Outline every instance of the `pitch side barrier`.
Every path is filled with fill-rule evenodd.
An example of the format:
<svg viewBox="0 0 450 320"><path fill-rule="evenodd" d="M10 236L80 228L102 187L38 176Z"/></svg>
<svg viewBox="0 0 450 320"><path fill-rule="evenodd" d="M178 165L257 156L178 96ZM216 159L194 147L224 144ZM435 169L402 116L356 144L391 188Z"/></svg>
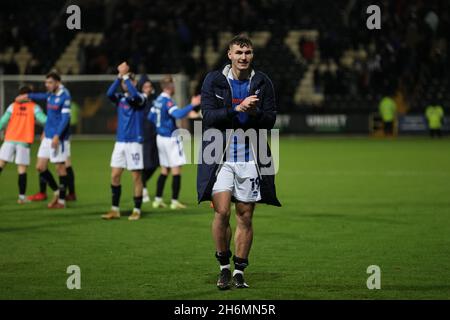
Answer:
<svg viewBox="0 0 450 320"><path fill-rule="evenodd" d="M279 129L281 135L286 134L306 134L329 135L364 135L375 134L383 131L383 124L380 115L376 113L358 114L334 113L325 114L323 113L317 114L313 113L305 114L278 114L275 128ZM426 135L428 131L427 121L424 114L416 113L398 116L395 122L396 132L400 135ZM442 131L446 133L450 132L450 116L446 116L444 120Z"/></svg>

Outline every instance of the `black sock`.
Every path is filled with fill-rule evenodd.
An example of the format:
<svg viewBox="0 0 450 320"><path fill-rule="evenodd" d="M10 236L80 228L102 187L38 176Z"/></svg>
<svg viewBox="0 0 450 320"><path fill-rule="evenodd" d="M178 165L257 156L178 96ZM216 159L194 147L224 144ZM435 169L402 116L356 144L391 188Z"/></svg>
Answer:
<svg viewBox="0 0 450 320"><path fill-rule="evenodd" d="M144 169L142 172L142 180L145 188L148 181L152 176L156 170L157 168L158 167L153 167L149 169Z"/></svg>
<svg viewBox="0 0 450 320"><path fill-rule="evenodd" d="M2 172L3 168L0 167L0 174Z"/></svg>
<svg viewBox="0 0 450 320"><path fill-rule="evenodd" d="M143 197L141 196L137 197L132 198L134 199L134 207L137 209L141 209L142 203L142 201Z"/></svg>
<svg viewBox="0 0 450 320"><path fill-rule="evenodd" d="M74 194L75 192L75 188L74 181L75 183L74 176L74 172L72 166L66 168L67 174L67 184L69 192L69 194Z"/></svg>
<svg viewBox="0 0 450 320"><path fill-rule="evenodd" d="M160 174L160 176L158 178L157 184L157 188L156 197L161 198L163 194L164 187L166 179L167 179L167 175Z"/></svg>
<svg viewBox="0 0 450 320"><path fill-rule="evenodd" d="M215 255L216 259L217 259L221 266L228 265L230 264L230 258L232 255L231 251L229 249L228 251L222 252L216 252Z"/></svg>
<svg viewBox="0 0 450 320"><path fill-rule="evenodd" d="M181 183L181 175L173 175L172 180L172 199L177 200L179 196L180 189Z"/></svg>
<svg viewBox="0 0 450 320"><path fill-rule="evenodd" d="M47 182L43 176L43 173L40 173L39 176L39 187L40 193L46 193L47 189Z"/></svg>
<svg viewBox="0 0 450 320"><path fill-rule="evenodd" d="M19 195L25 195L26 191L27 178L27 174L25 173L21 174L19 174L18 177Z"/></svg>
<svg viewBox="0 0 450 320"><path fill-rule="evenodd" d="M112 206L117 207L119 207L120 200L121 194L121 185L116 186L112 185L111 184L112 200Z"/></svg>
<svg viewBox="0 0 450 320"><path fill-rule="evenodd" d="M239 270L243 272L244 270L248 265L249 264L248 259L241 258L234 256L233 255L233 260L235 268L235 270Z"/></svg>
<svg viewBox="0 0 450 320"><path fill-rule="evenodd" d="M59 188L59 199L61 200L65 200L66 194L67 180L67 176L60 176L59 179L60 183Z"/></svg>
<svg viewBox="0 0 450 320"><path fill-rule="evenodd" d="M48 184L53 191L54 191L58 190L58 186L53 176L49 170L43 171L40 175L47 184L48 182Z"/></svg>

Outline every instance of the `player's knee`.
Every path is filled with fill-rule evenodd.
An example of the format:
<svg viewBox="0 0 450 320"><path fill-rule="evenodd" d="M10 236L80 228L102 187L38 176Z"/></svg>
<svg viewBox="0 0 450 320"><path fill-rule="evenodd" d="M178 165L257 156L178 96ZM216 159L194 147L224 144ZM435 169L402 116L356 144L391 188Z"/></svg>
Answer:
<svg viewBox="0 0 450 320"><path fill-rule="evenodd" d="M56 168L57 170L57 172L59 176L63 176L67 175L67 173L66 168L64 163L60 163L62 164L58 164Z"/></svg>
<svg viewBox="0 0 450 320"><path fill-rule="evenodd" d="M219 206L215 206L215 211L219 218L224 220L228 220L230 215L230 211L228 206L224 206L218 205Z"/></svg>
<svg viewBox="0 0 450 320"><path fill-rule="evenodd" d="M119 185L120 183L120 173L116 172L113 171L111 174L111 181L113 185Z"/></svg>
<svg viewBox="0 0 450 320"><path fill-rule="evenodd" d="M237 210L236 213L236 219L238 224L243 227L247 228L251 228L252 226L252 214L251 210L245 211L241 211Z"/></svg>
<svg viewBox="0 0 450 320"><path fill-rule="evenodd" d="M133 172L133 175L132 175L134 183L136 184L137 183L142 183L142 177L141 172Z"/></svg>

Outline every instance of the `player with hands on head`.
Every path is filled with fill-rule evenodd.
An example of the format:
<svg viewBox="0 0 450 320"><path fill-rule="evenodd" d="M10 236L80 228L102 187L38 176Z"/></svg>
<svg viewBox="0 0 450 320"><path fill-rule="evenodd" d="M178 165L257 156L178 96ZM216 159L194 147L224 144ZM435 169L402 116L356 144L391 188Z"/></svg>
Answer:
<svg viewBox="0 0 450 320"><path fill-rule="evenodd" d="M111 210L101 217L106 220L117 219L121 216L119 207L121 194L121 178L122 174L125 169L131 171L134 188L134 208L128 220L136 220L140 219L143 196L142 171L143 167L143 132L144 108L146 101L146 96L138 92L136 88L137 82L127 63L123 62L117 67L118 75L107 91L108 98L114 103L117 108L118 120L116 139L111 159L111 182L112 204ZM120 85L123 92L120 93L116 92Z"/></svg>

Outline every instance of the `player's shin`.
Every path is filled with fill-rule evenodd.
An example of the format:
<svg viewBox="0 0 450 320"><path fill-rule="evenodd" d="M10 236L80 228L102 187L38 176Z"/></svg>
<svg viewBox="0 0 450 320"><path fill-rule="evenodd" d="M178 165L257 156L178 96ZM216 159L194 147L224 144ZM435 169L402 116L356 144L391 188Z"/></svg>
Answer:
<svg viewBox="0 0 450 320"><path fill-rule="evenodd" d="M63 175L59 177L60 184L59 185L59 196L58 203L63 204L65 204L66 191L67 183L67 175Z"/></svg>
<svg viewBox="0 0 450 320"><path fill-rule="evenodd" d="M26 187L27 183L27 175L26 173L22 173L18 175L19 196L20 201L21 200L25 200Z"/></svg>
<svg viewBox="0 0 450 320"><path fill-rule="evenodd" d="M143 200L142 194L141 196L136 196L133 198L134 202L134 210L139 212L140 213Z"/></svg>
<svg viewBox="0 0 450 320"><path fill-rule="evenodd" d="M57 191L58 190L58 186L53 176L49 170L48 169L40 173L40 181L42 181L48 183L48 184L53 191Z"/></svg>
<svg viewBox="0 0 450 320"><path fill-rule="evenodd" d="M119 211L119 207L121 194L121 185L116 186L112 185L111 184L112 202L112 210L115 211Z"/></svg>
<svg viewBox="0 0 450 320"><path fill-rule="evenodd" d="M40 173L39 176L39 192L42 193L46 193L47 186L47 182L43 176L43 173Z"/></svg>
<svg viewBox="0 0 450 320"><path fill-rule="evenodd" d="M173 175L172 178L172 200L178 200L181 184L181 175Z"/></svg>
<svg viewBox="0 0 450 320"><path fill-rule="evenodd" d="M156 199L161 199L163 194L164 187L167 177L167 175L160 174L160 175L158 178L157 184Z"/></svg>
<svg viewBox="0 0 450 320"><path fill-rule="evenodd" d="M70 194L75 194L75 183L74 172L72 166L68 166L66 169L67 173L67 185L69 193Z"/></svg>

